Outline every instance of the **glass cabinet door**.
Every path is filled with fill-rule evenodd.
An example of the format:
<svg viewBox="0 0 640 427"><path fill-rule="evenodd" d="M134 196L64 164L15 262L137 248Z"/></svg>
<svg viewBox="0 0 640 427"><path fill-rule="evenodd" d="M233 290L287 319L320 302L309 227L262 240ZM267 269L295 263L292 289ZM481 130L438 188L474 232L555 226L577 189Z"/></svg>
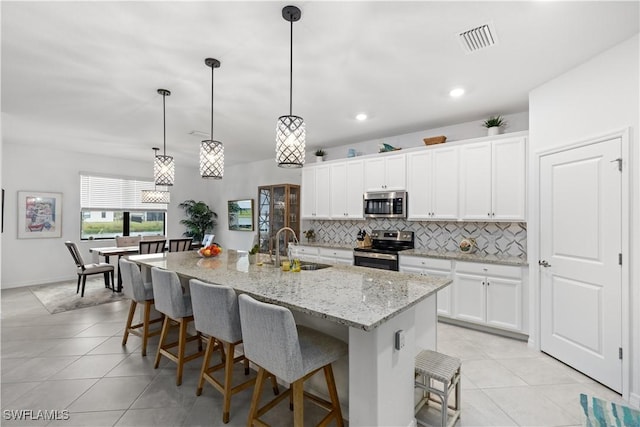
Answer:
<svg viewBox="0 0 640 427"><path fill-rule="evenodd" d="M290 184L281 184L283 185L265 186L258 187L258 197L259 207L258 215L259 239L260 251L264 253L273 253L276 245L275 238L277 231L284 227L289 227L294 230L297 238L299 239L300 228L299 219L299 210L300 190L299 186ZM281 255L286 255L288 242L294 240L290 232L283 232L280 236L280 251Z"/></svg>

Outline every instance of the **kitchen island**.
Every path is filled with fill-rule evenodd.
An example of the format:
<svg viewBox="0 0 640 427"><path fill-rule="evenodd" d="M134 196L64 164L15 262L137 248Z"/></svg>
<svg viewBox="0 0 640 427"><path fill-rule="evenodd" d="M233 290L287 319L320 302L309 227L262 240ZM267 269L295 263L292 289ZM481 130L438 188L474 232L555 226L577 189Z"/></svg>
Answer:
<svg viewBox="0 0 640 427"><path fill-rule="evenodd" d="M130 256L131 260L146 268L157 267L175 271L183 279L195 278L208 282L230 286L240 293L246 293L260 300L284 306L292 310L296 320L339 337L349 343L348 400L341 396L341 401L349 403L344 410L351 426L378 426L383 425L406 426L415 425L413 402L414 357L419 348L435 349L437 320L436 311L436 292L450 283L451 279L383 271L364 267L336 266L314 271L284 272L272 265L249 265L247 252L228 251L215 258L200 258L196 252L183 252ZM402 342L396 350L396 335L402 335Z"/></svg>

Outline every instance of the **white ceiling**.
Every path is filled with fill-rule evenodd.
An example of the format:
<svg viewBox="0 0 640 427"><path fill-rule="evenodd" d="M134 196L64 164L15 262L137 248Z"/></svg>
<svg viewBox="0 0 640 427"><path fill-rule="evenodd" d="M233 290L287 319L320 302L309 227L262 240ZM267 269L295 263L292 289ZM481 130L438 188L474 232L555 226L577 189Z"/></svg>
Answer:
<svg viewBox="0 0 640 427"><path fill-rule="evenodd" d="M210 126L211 69L203 64L206 57L218 58L223 65L215 71L214 138L224 142L226 165L274 157L276 119L289 112L289 24L281 17L281 8L293 3L302 9L302 19L294 24L293 113L306 119L308 149L335 146L486 118L494 114L508 114L528 110L528 91L639 32L639 1L563 2L548 1L478 2L376 2L372 1L228 2L211 1L187 2L1 2L1 70L2 134L4 142L55 147L61 149L151 161L154 146L162 147L162 96L156 90L163 87L173 92L166 100L167 154L175 156L178 165L196 165L201 135L191 135L192 130L208 134ZM490 22L497 33L498 45L467 55L457 39L457 33ZM467 89L463 98L451 99L447 93L456 85ZM359 123L353 116L365 111L371 119Z"/></svg>

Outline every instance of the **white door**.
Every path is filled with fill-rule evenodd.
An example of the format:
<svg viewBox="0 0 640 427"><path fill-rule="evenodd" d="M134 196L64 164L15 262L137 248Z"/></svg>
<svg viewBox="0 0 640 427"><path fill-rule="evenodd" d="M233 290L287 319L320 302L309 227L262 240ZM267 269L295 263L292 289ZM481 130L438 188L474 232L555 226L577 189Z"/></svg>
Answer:
<svg viewBox="0 0 640 427"><path fill-rule="evenodd" d="M526 138L516 138L492 142L492 200L491 219L499 221L524 221L526 208Z"/></svg>
<svg viewBox="0 0 640 427"><path fill-rule="evenodd" d="M541 298L541 349L546 352L616 391L622 392L622 362L619 358L621 343L621 293L622 281L619 254L621 250L621 176L616 159L621 158L621 140L618 138L543 156L540 160L540 274Z"/></svg>

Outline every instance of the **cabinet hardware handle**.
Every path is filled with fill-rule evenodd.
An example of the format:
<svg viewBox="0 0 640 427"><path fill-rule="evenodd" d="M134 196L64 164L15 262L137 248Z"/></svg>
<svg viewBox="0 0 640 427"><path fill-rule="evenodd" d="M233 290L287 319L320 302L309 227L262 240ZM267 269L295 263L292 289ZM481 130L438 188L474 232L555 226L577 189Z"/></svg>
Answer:
<svg viewBox="0 0 640 427"><path fill-rule="evenodd" d="M488 281L486 283L488 287L490 284L490 282Z"/></svg>
<svg viewBox="0 0 640 427"><path fill-rule="evenodd" d="M552 266L545 260L541 260L541 261L539 260L538 264L541 266L546 268Z"/></svg>
<svg viewBox="0 0 640 427"><path fill-rule="evenodd" d="M483 287L485 284L485 282L483 280L482 283Z"/></svg>
<svg viewBox="0 0 640 427"><path fill-rule="evenodd" d="M490 213L487 214L489 218L491 215Z"/></svg>

